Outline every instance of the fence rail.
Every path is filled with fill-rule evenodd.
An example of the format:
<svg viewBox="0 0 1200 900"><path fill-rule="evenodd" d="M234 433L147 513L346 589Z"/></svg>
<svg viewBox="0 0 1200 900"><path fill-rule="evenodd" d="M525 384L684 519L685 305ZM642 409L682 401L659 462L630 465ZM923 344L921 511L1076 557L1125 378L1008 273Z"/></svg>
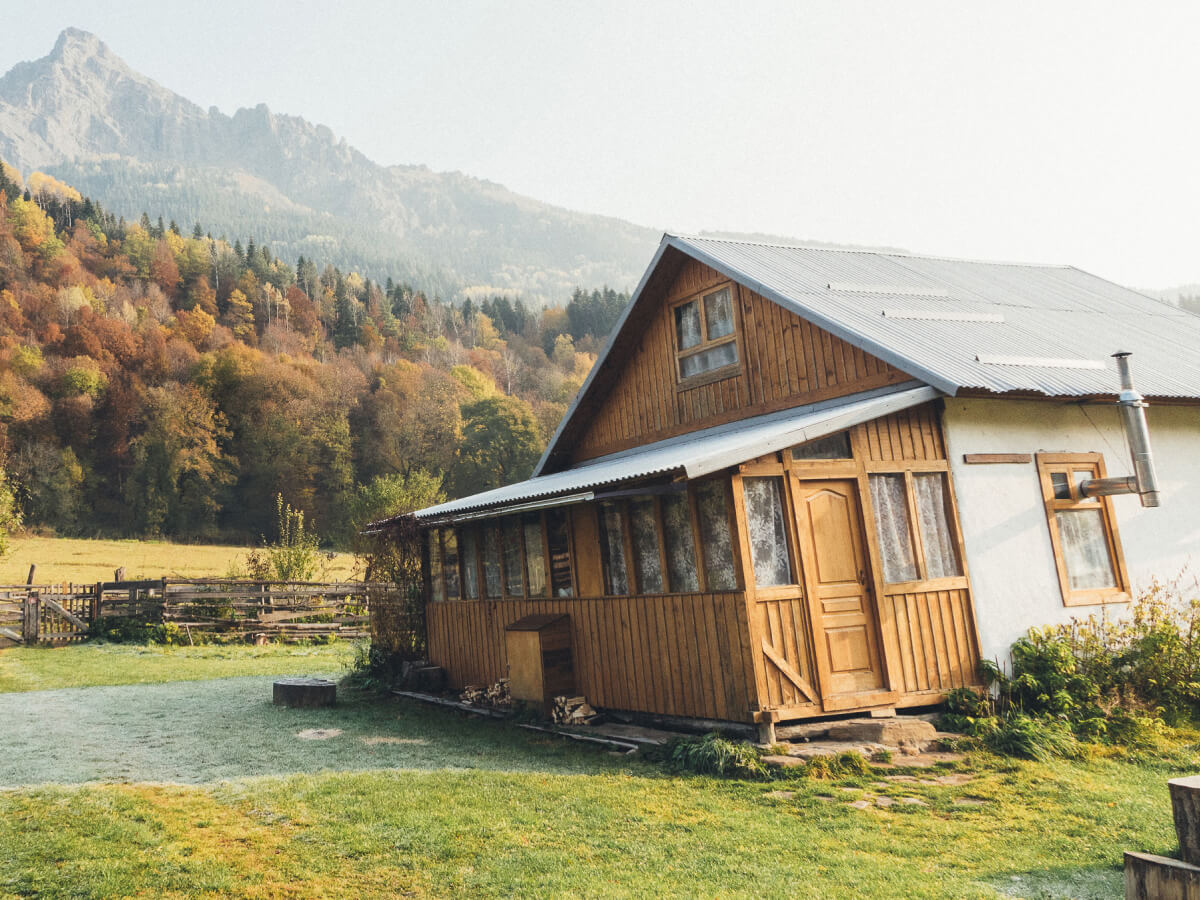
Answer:
<svg viewBox="0 0 1200 900"><path fill-rule="evenodd" d="M38 585L0 586L0 644L80 641L96 628L102 632L107 622L115 627L122 618L148 624L172 624L189 636L216 634L228 637L250 635L279 640L299 640L327 636L358 638L369 634L370 597L383 598L397 589L391 584L363 582L329 583L297 582L259 582L235 580L180 580L167 579L94 583L90 585Z"/></svg>

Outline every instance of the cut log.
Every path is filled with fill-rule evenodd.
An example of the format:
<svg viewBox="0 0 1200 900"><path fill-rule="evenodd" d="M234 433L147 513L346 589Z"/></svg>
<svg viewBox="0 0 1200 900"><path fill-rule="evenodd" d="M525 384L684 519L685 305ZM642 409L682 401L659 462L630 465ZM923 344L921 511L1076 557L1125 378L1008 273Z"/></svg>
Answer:
<svg viewBox="0 0 1200 900"><path fill-rule="evenodd" d="M1200 895L1200 868L1176 859L1141 853L1124 852L1125 900L1196 900Z"/></svg>
<svg viewBox="0 0 1200 900"><path fill-rule="evenodd" d="M1194 866L1200 866L1200 775L1169 780L1168 784L1173 810L1174 821L1180 847L1180 856L1186 862Z"/></svg>
<svg viewBox="0 0 1200 900"><path fill-rule="evenodd" d="M288 678L275 681L273 685L273 704L295 708L324 707L333 705L336 700L336 684L330 680L311 678Z"/></svg>

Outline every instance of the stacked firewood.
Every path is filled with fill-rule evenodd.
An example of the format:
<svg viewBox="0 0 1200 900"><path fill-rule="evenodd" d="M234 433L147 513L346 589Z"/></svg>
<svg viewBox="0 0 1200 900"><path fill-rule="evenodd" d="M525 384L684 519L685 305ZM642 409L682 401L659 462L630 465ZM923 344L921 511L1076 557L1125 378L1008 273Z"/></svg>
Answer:
<svg viewBox="0 0 1200 900"><path fill-rule="evenodd" d="M552 709L552 719L555 724L572 725L584 725L591 724L598 716L596 710L589 705L585 697L581 696L571 697L559 696L554 698Z"/></svg>
<svg viewBox="0 0 1200 900"><path fill-rule="evenodd" d="M496 708L510 708L512 703L508 679L503 679L498 682L489 686L469 685L462 690L459 698L461 702L475 706L484 706Z"/></svg>

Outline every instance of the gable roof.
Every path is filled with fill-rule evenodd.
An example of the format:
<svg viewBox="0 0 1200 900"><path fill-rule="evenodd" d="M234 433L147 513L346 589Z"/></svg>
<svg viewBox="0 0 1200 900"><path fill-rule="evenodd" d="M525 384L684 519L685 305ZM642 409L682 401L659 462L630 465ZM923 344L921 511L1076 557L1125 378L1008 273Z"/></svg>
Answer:
<svg viewBox="0 0 1200 900"><path fill-rule="evenodd" d="M694 258L853 345L951 396L964 390L1058 397L1115 396L1119 382L1111 354L1119 350L1132 351L1136 385L1146 397L1200 399L1200 317L1073 267L949 259L894 252L803 247L667 234L579 393L557 429L534 473L542 474L568 424L593 386L609 355L634 331L631 320L644 293L664 279L659 269L676 271L683 256Z"/></svg>

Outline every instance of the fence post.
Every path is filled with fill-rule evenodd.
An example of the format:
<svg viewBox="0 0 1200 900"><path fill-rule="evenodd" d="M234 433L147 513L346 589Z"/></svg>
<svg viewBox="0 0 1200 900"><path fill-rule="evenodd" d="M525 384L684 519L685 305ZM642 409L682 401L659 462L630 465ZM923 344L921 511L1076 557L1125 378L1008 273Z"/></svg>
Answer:
<svg viewBox="0 0 1200 900"><path fill-rule="evenodd" d="M23 639L26 644L33 644L39 641L40 606L40 599L36 593L30 593L24 600L22 631Z"/></svg>

